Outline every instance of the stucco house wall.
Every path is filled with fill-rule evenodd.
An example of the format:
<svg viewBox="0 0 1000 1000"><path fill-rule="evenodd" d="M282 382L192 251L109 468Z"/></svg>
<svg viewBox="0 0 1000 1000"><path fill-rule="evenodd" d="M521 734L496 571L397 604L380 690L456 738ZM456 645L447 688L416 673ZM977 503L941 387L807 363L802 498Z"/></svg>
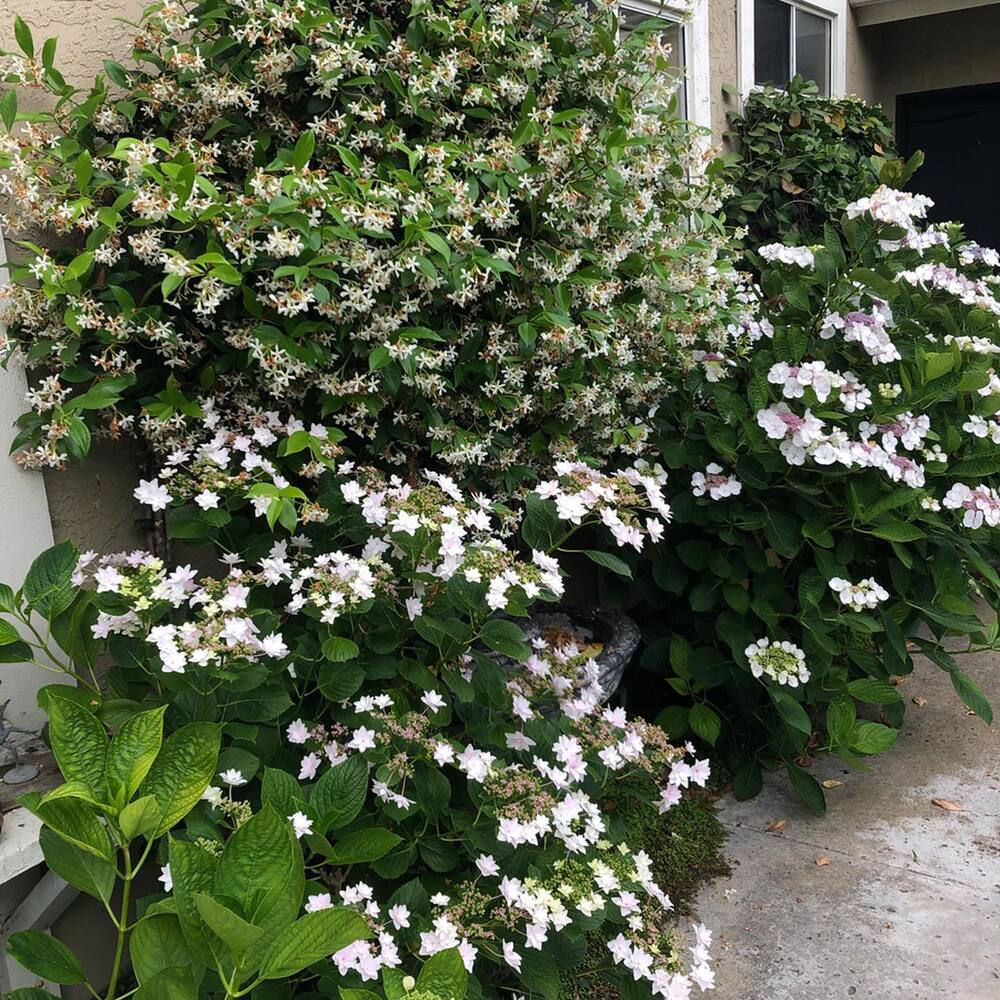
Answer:
<svg viewBox="0 0 1000 1000"><path fill-rule="evenodd" d="M143 513L131 496L138 470L138 453L136 447L119 443L97 443L85 466L73 465L62 471L46 471L43 476L54 540L72 538L80 548L111 551L144 545ZM123 58L128 54L134 30L126 21L136 19L145 5L141 0L0 0L0 48L16 50L12 24L18 14L32 27L36 38L58 37L57 64L69 82L86 89L106 58ZM41 498L28 513L4 509L4 519L7 524L47 518ZM7 381L2 390L7 403L2 416L15 409L16 382ZM23 108L40 107L47 94L31 92L20 99ZM16 247L7 244L12 259L16 259ZM4 447L0 462L9 462Z"/></svg>
<svg viewBox="0 0 1000 1000"><path fill-rule="evenodd" d="M866 51L878 53L878 69L872 98L881 102L891 118L895 115L895 100L898 95L949 88L1000 82L1000 4L979 7L881 24L860 29Z"/></svg>

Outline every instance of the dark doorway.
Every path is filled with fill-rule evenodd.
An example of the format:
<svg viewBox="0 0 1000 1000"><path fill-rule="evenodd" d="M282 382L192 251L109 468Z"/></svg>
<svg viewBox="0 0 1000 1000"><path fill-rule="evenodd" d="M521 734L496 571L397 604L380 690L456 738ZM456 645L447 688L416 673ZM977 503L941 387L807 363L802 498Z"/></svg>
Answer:
<svg viewBox="0 0 1000 1000"><path fill-rule="evenodd" d="M1000 248L1000 189L997 164L1000 160L1000 83L897 96L896 104L896 133L901 153L906 156L919 149L924 151L927 159L908 186L929 196L936 202L929 216L932 221L954 220L962 222L969 237L986 246Z"/></svg>

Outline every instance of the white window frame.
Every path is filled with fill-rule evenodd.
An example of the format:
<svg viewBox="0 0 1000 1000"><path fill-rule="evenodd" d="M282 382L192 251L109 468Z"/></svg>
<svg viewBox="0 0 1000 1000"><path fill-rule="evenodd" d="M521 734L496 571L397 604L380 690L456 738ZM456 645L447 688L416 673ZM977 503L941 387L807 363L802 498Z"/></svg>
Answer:
<svg viewBox="0 0 1000 1000"><path fill-rule="evenodd" d="M835 99L846 95L846 34L848 10L847 0L810 0L806 3L795 0L780 0L790 5L830 20L830 95ZM757 86L755 82L755 39L754 34L755 0L738 0L737 7L738 37L739 89L744 99Z"/></svg>
<svg viewBox="0 0 1000 1000"><path fill-rule="evenodd" d="M650 17L657 17L681 23L683 33L684 55L684 66L687 100L684 118L699 126L711 129L711 107L708 0L640 0L620 0L619 10L644 14Z"/></svg>

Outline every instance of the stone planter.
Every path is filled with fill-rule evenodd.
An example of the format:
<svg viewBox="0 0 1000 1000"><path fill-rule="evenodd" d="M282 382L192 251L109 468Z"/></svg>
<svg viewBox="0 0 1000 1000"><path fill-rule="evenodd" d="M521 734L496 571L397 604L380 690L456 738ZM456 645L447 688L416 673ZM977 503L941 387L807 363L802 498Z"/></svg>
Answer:
<svg viewBox="0 0 1000 1000"><path fill-rule="evenodd" d="M528 620L514 619L522 627L529 642L553 629L577 635L582 645L593 643L603 647L596 657L599 674L598 684L603 702L607 702L618 689L626 668L637 650L640 640L640 630L633 620L619 610L566 604L539 605ZM521 665L507 656L497 656L505 669L517 670Z"/></svg>

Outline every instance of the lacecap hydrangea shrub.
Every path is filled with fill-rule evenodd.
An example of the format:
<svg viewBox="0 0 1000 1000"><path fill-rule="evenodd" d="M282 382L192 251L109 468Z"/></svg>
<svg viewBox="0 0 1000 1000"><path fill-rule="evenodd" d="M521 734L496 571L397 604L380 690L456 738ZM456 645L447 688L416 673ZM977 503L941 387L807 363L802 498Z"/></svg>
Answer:
<svg viewBox="0 0 1000 1000"><path fill-rule="evenodd" d="M675 736L691 730L712 743L723 739L738 794L751 795L760 787L762 769L784 760L794 785L817 810L824 807L822 788L799 764L820 751L832 751L852 765L893 745L905 709L898 682L913 670L917 651L948 672L962 701L989 723L993 715L983 691L960 669L961 654L998 646L995 610L1000 604L1000 581L994 564L1000 519L1000 374L1000 281L998 253L967 241L958 225L922 225L929 199L881 186L824 226L824 241L803 247L768 243L745 253L760 278L758 322L751 328L734 328L728 345L699 356L683 386L666 398L657 415L674 522L642 586L647 608L645 666L666 675L678 697L660 719Z"/></svg>
<svg viewBox="0 0 1000 1000"><path fill-rule="evenodd" d="M15 89L5 93L0 115L10 130L0 146L10 235L51 234L47 247L32 243L0 300L10 344L41 372L18 438L19 458L29 467L57 466L87 453L92 435L139 434L165 454L196 430L206 394L230 414L290 408L341 433L360 459L409 470L429 461L459 479L508 490L560 460L582 458L606 465L649 447L649 413L669 391L677 343L689 343L728 305L716 260L724 232L711 213L719 205L721 168L673 111L675 86L661 32L639 29L620 41L615 3L584 6L573 0L354 2L347 0L207 0L199 5L156 4L138 26L133 66L108 61L91 92L74 91L54 68L55 40L37 50L27 26L18 25L19 52L7 60L7 82L49 91L59 100L52 112L19 115Z"/></svg>
<svg viewBox="0 0 1000 1000"><path fill-rule="evenodd" d="M667 509L658 476L635 469L611 477L568 462L527 498L520 538L510 533L512 511L433 472L413 484L342 464L312 500L290 499L297 513L312 510L299 533L248 526L266 507L267 495L235 473L210 505L178 456L162 476L172 492L143 483L137 492L154 508L199 497L209 512L227 511L252 543L226 556L215 578L140 551L99 557L64 542L38 557L20 590L0 593L5 657L83 674L77 687L55 683L40 693L64 785L20 800L43 821L42 848L49 868L104 904L119 936L109 980L90 981L78 957L56 939L29 930L8 938L12 957L45 980L88 984L96 997L123 998L335 997L341 1000L454 1000L519 996L557 1000L583 983L607 996L684 998L713 986L709 931L697 923L689 942L677 930L668 893L654 878L655 858L627 841L628 813L608 804L634 801L663 814L709 777L708 761L670 742L664 730L607 705L593 651L573 634L542 634L529 646L515 618L563 593L557 553L576 531L622 524L638 548L660 535ZM215 424L198 457L233 467L269 464L268 448L239 431ZM131 907L133 883L150 865L159 865L163 891ZM301 431L275 418L268 426L279 445ZM50 993L15 990L11 1000L40 1000ZM111 665L100 679L93 670L105 658Z"/></svg>

